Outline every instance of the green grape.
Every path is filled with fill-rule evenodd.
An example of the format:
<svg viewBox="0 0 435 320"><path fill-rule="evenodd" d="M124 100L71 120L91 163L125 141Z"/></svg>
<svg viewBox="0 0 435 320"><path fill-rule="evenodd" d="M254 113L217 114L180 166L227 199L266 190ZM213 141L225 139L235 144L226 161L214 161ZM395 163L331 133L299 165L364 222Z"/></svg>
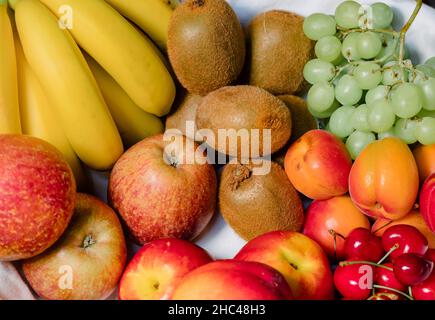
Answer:
<svg viewBox="0 0 435 320"><path fill-rule="evenodd" d="M394 16L394 13L392 9L387 5L384 3L381 2L371 5L372 12L373 28L380 29L384 29L388 28L391 24L393 20Z"/></svg>
<svg viewBox="0 0 435 320"><path fill-rule="evenodd" d="M421 119L420 119L417 124L415 134L417 139L421 144L426 145L435 144L435 118L429 117L425 117Z"/></svg>
<svg viewBox="0 0 435 320"><path fill-rule="evenodd" d="M393 108L393 112L398 116L402 118L411 118L418 114L422 108L423 101L421 94L420 88L416 85L411 83L404 83L399 85L392 91L391 98L391 104Z"/></svg>
<svg viewBox="0 0 435 320"><path fill-rule="evenodd" d="M435 56L430 58L425 62L425 65L427 65L435 69Z"/></svg>
<svg viewBox="0 0 435 320"><path fill-rule="evenodd" d="M337 61L341 56L341 49L342 45L340 40L337 37L333 36L327 36L322 38L316 43L315 48L315 52L316 56L322 60L326 61L331 62Z"/></svg>
<svg viewBox="0 0 435 320"><path fill-rule="evenodd" d="M344 1L336 8L335 15L335 19L338 25L343 28L350 29L359 27L360 13L361 5L354 1Z"/></svg>
<svg viewBox="0 0 435 320"><path fill-rule="evenodd" d="M345 138L349 136L354 130L353 126L349 120L353 113L355 108L351 106L342 106L333 112L330 118L329 125L331 132L335 135L340 138Z"/></svg>
<svg viewBox="0 0 435 320"><path fill-rule="evenodd" d="M423 81L419 84L419 88L420 86L423 101L423 105L422 105L425 110L434 111L435 109L435 78L430 78L430 79Z"/></svg>
<svg viewBox="0 0 435 320"><path fill-rule="evenodd" d="M401 139L403 141L408 144L412 144L416 142L417 140L415 134L417 123L417 121L409 119L399 119L396 123L393 130L394 130L394 135Z"/></svg>
<svg viewBox="0 0 435 320"><path fill-rule="evenodd" d="M435 118L435 110L432 111L423 109L418 113L417 117L419 118L430 117L431 117Z"/></svg>
<svg viewBox="0 0 435 320"><path fill-rule="evenodd" d="M376 138L374 134L370 132L368 132L354 131L349 137L346 142L346 146L353 160L354 159L355 160L359 155L365 148L365 147L371 143L376 140Z"/></svg>
<svg viewBox="0 0 435 320"><path fill-rule="evenodd" d="M372 59L376 57L381 51L382 47L382 43L380 39L375 32L363 32L358 35L357 42L357 46L358 54L364 59Z"/></svg>
<svg viewBox="0 0 435 320"><path fill-rule="evenodd" d="M362 59L358 52L357 45L358 34L356 33L349 33L351 34L347 35L342 44L342 53L343 57L349 61L354 61Z"/></svg>
<svg viewBox="0 0 435 320"><path fill-rule="evenodd" d="M435 77L435 68L429 65L425 64L420 64L415 67L416 69L424 73L426 76L431 77Z"/></svg>
<svg viewBox="0 0 435 320"><path fill-rule="evenodd" d="M361 89L366 90L372 89L376 87L381 82L382 78L381 67L377 64L373 62L363 62L358 65L354 70L354 76L359 85Z"/></svg>
<svg viewBox="0 0 435 320"><path fill-rule="evenodd" d="M325 119L330 117L335 110L339 107L339 103L336 101L334 101L334 102L330 108L322 112L321 112L314 110L308 105L308 109L311 114L316 118L321 119Z"/></svg>
<svg viewBox="0 0 435 320"><path fill-rule="evenodd" d="M322 112L328 110L334 104L335 98L334 87L330 84L326 82L320 82L322 83L317 83L312 86L309 91L307 97L307 103L309 107L313 110L317 112Z"/></svg>
<svg viewBox="0 0 435 320"><path fill-rule="evenodd" d="M407 81L407 77L405 75L405 70L403 69L399 66L397 61L390 61L383 66L384 70L382 73L382 83L385 85L390 86L394 85L399 82L406 81Z"/></svg>
<svg viewBox="0 0 435 320"><path fill-rule="evenodd" d="M391 129L387 131L383 132L377 134L378 138L378 140L382 140L386 138L395 137L396 137L394 133L394 128Z"/></svg>
<svg viewBox="0 0 435 320"><path fill-rule="evenodd" d="M369 110L368 113L368 122L373 132L379 133L384 132L390 130L393 126L395 122L396 118L391 106L390 102L386 99L380 99L373 102L372 104L368 105Z"/></svg>
<svg viewBox="0 0 435 320"><path fill-rule="evenodd" d="M359 131L366 132L370 132L371 130L370 126L368 122L368 109L367 105L363 104L363 105L358 106L354 111L350 119L350 122L353 128Z"/></svg>
<svg viewBox="0 0 435 320"><path fill-rule="evenodd" d="M344 75L338 82L335 89L335 95L337 100L343 105L353 105L357 104L360 100L362 96L363 92L358 83L356 79L352 76L348 75Z"/></svg>
<svg viewBox="0 0 435 320"><path fill-rule="evenodd" d="M385 62L388 62L396 59L395 54L397 52L398 46L393 36L389 34L380 34L381 38L382 47L380 52L376 57L377 60L381 60Z"/></svg>
<svg viewBox="0 0 435 320"><path fill-rule="evenodd" d="M390 87L382 85L380 85L368 91L365 98L365 102L368 104L370 104L379 99L383 99L387 97L390 91Z"/></svg>
<svg viewBox="0 0 435 320"><path fill-rule="evenodd" d="M310 39L316 41L326 36L333 36L336 32L336 23L334 18L328 15L319 13L315 13L307 17L304 21L303 30L306 36Z"/></svg>
<svg viewBox="0 0 435 320"><path fill-rule="evenodd" d="M314 84L322 82L328 82L334 78L335 74L335 67L331 63L318 59L311 60L305 65L303 73L304 73L304 77L310 84Z"/></svg>

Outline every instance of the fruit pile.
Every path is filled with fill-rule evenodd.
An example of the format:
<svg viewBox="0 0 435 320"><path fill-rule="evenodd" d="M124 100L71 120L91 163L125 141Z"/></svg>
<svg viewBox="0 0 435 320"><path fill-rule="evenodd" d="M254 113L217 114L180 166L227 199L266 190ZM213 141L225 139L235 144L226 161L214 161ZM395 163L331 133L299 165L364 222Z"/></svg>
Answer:
<svg viewBox="0 0 435 320"><path fill-rule="evenodd" d="M315 13L305 19L294 13L274 9L255 16L245 30L230 5L225 0L186 0L181 3L158 0L0 0L0 31L2 37L0 61L0 262L19 261L28 284L41 299L106 299L117 289L119 300L142 299L329 300L337 298L382 300L415 299L435 300L435 148L433 126L435 104L433 58L424 65L414 67L406 56L405 35L422 5L420 0L407 25L400 32L392 31L393 10L381 2L365 8L353 1L345 1L338 7L335 17ZM207 231L217 210L231 229L247 243L235 256L213 256L192 242ZM107 204L95 197L78 191L92 191L85 169L108 170ZM218 232L219 241L228 247L233 245ZM308 90L307 103L302 97Z"/></svg>
<svg viewBox="0 0 435 320"><path fill-rule="evenodd" d="M424 64L415 66L407 56L405 44L405 35L421 8L420 2L410 19L400 32L394 31L391 25L394 18L393 10L385 3L376 3L370 6L364 6L354 1L344 1L336 8L335 16L317 13L311 15L304 21L304 32L311 39L316 41L315 52L317 58L308 62L304 69L304 77L312 86L308 92L307 101L309 110L315 117L326 121L326 128L338 137L346 140L346 146L354 160L370 142L390 136L398 137L408 144L420 143L426 145L435 144L435 57L428 59Z"/></svg>

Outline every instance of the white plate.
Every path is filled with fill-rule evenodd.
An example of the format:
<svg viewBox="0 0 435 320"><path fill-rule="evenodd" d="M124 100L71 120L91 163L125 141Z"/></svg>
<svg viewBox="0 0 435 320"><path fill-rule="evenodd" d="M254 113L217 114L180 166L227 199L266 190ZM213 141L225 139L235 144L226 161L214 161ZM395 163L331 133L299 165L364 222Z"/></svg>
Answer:
<svg viewBox="0 0 435 320"><path fill-rule="evenodd" d="M245 27L252 18L258 14L269 10L276 9L291 11L304 16L317 12L333 14L336 7L343 0L228 0L235 10ZM245 243L225 222L220 214L216 214L215 218L207 229L196 241L196 243L207 250L214 257L218 259L231 258L236 254ZM423 62L428 58L435 55L435 10L425 5L422 9L411 29L409 30L407 38L407 44L410 50L414 62L419 63ZM397 30L412 12L416 3L411 0L384 0L384 2L392 6L395 12L395 26ZM92 172L92 179L95 186L95 194L101 198L106 200L107 180L108 173L100 173ZM378 1L365 0L360 2L364 4L370 4Z"/></svg>

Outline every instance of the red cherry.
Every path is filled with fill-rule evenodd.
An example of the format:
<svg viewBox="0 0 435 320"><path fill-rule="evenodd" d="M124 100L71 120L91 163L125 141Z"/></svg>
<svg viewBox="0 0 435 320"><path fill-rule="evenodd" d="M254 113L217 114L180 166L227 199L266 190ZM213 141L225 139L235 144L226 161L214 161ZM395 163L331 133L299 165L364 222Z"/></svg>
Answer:
<svg viewBox="0 0 435 320"><path fill-rule="evenodd" d="M435 249L428 249L424 257L429 260L435 263Z"/></svg>
<svg viewBox="0 0 435 320"><path fill-rule="evenodd" d="M435 272L433 272L431 276L423 282L416 285L412 286L412 294L415 300L435 300Z"/></svg>
<svg viewBox="0 0 435 320"><path fill-rule="evenodd" d="M396 277L399 281L405 285L410 286L415 285L424 281L430 276L433 270L434 263L433 262L413 253L405 253L394 259L393 265L394 273Z"/></svg>
<svg viewBox="0 0 435 320"><path fill-rule="evenodd" d="M335 271L334 276L334 283L336 288L342 295L346 300L363 300L367 299L370 295L372 290L374 274L374 269L372 266L365 264L354 264L342 266L340 264Z"/></svg>
<svg viewBox="0 0 435 320"><path fill-rule="evenodd" d="M379 267L376 271L375 278L375 284L382 286L391 288L400 291L404 292L406 290L406 286L399 281L396 277L394 273L394 271L386 269L386 268ZM383 289L379 288L378 291L382 293L391 293L391 291L386 289ZM393 269L393 264L391 263L386 263L382 265L388 267L392 269Z"/></svg>
<svg viewBox="0 0 435 320"><path fill-rule="evenodd" d="M368 298L367 300L399 300L402 298L398 295L393 293L392 293L381 292L377 293Z"/></svg>
<svg viewBox="0 0 435 320"><path fill-rule="evenodd" d="M344 255L347 260L352 259L368 261L376 262L380 260L383 256L384 252L381 239L376 236L370 232L370 230L363 228L355 228L346 238L344 244Z"/></svg>
<svg viewBox="0 0 435 320"><path fill-rule="evenodd" d="M404 253L414 253L420 255L424 255L428 248L428 242L426 238L419 230L412 226L408 225L394 225L385 231L382 237L382 242L384 250L388 252L391 249L396 245L398 245L398 248L392 252L390 256L393 260L397 257Z"/></svg>

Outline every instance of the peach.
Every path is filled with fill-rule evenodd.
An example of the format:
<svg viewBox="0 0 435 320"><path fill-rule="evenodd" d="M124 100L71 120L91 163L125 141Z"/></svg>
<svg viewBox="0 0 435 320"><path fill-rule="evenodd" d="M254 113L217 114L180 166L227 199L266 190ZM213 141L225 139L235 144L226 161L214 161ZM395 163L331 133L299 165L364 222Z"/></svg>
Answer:
<svg viewBox="0 0 435 320"><path fill-rule="evenodd" d="M435 233L431 232L420 213L416 210L414 210L404 217L398 220L393 221L388 219L380 218L376 220L372 227L372 232L380 238L388 227L399 224L404 224L413 226L419 230L427 239L429 244L429 248L435 249Z"/></svg>
<svg viewBox="0 0 435 320"><path fill-rule="evenodd" d="M417 145L413 150L413 154L416 161L419 172L420 182L423 183L430 174L435 173L435 144L430 145Z"/></svg>
<svg viewBox="0 0 435 320"><path fill-rule="evenodd" d="M247 243L236 256L235 259L247 261L257 261L269 265L278 271L285 277L295 299L306 300L318 300L333 299L334 295L333 279L328 259L322 249L315 241L300 233L288 231L274 231L258 237Z"/></svg>
<svg viewBox="0 0 435 320"><path fill-rule="evenodd" d="M171 299L174 291L184 276L191 271L199 267L212 261L212 259L205 250L197 246L186 241L173 238L154 240L146 244L135 255L128 265L122 277L119 287L119 298L122 300L164 300Z"/></svg>
<svg viewBox="0 0 435 320"><path fill-rule="evenodd" d="M184 277L176 289L173 296L173 300L278 300L291 298L291 292L284 278L279 272L268 266L260 263L231 260L223 260L214 262L198 268Z"/></svg>
<svg viewBox="0 0 435 320"><path fill-rule="evenodd" d="M435 233L435 173L432 173L426 180L422 187L420 194L420 211L426 223L431 231Z"/></svg>
<svg viewBox="0 0 435 320"><path fill-rule="evenodd" d="M39 254L47 249L57 241L66 229L73 214L76 192L76 184L70 167L60 152L53 146L39 139L27 136L15 135L0 135L0 261L9 261L29 258Z"/></svg>
<svg viewBox="0 0 435 320"><path fill-rule="evenodd" d="M354 228L363 228L370 229L370 224L368 218L356 207L348 196L342 196L324 200L314 200L307 210L306 219L303 233L318 243L328 255L331 259L336 257L340 260L344 258L344 240L341 236L346 237ZM334 251L334 237L336 246L336 252ZM337 234L335 238L333 232Z"/></svg>
<svg viewBox="0 0 435 320"><path fill-rule="evenodd" d="M348 190L348 178L352 163L351 158L343 142L327 131L321 130L313 130L306 133L291 146L287 152L284 163L285 170L290 180L296 189L303 194L311 199L322 200L345 194Z"/></svg>
<svg viewBox="0 0 435 320"><path fill-rule="evenodd" d="M407 145L398 138L387 138L369 144L361 153L356 160L351 170L349 178L349 191L353 201L363 212L369 216L377 218L381 217L387 219L396 220L402 218L410 212L414 205L417 197L419 185L419 181L417 165L411 152Z"/></svg>

